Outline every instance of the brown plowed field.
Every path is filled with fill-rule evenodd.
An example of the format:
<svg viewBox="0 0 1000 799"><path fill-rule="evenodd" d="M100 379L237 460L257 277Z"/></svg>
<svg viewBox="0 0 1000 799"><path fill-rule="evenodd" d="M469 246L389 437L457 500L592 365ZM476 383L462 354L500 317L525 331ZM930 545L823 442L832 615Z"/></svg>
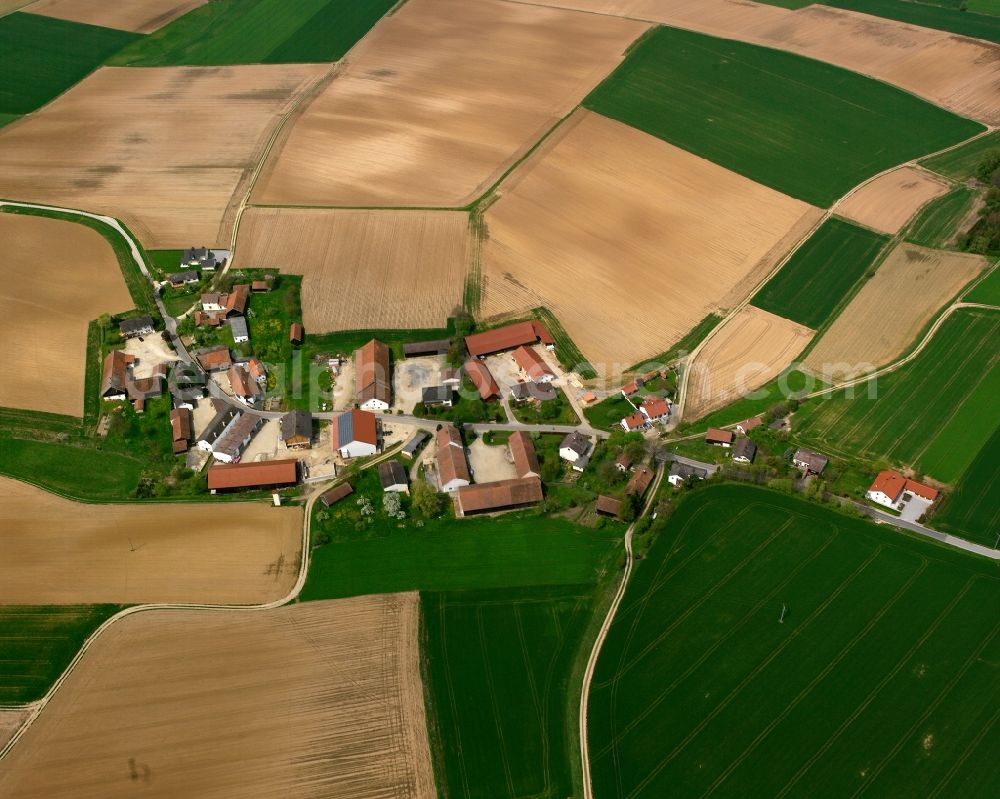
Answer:
<svg viewBox="0 0 1000 799"><path fill-rule="evenodd" d="M793 11L745 0L534 0L548 7L580 9L615 16L627 16L786 50L832 63L897 85L961 115L994 125L1000 124L1000 46L882 18L816 5Z"/></svg>
<svg viewBox="0 0 1000 799"><path fill-rule="evenodd" d="M932 250L909 244L899 244L826 332L805 360L805 366L817 375L836 380L851 378L891 362L908 348L941 307L948 303L963 287L987 267L986 259L976 255Z"/></svg>
<svg viewBox="0 0 1000 799"><path fill-rule="evenodd" d="M295 97L328 67L321 65L256 65L228 67L133 68L102 68L39 111L0 131L0 197L59 205L112 215L122 219L148 248L180 248L196 245L228 247L235 209L274 126Z"/></svg>
<svg viewBox="0 0 1000 799"><path fill-rule="evenodd" d="M136 796L224 798L421 799L435 796L419 669L417 593L376 596L293 605L270 611L149 611L125 617L100 636L0 766L0 794L7 799L70 797L77 799L132 799Z"/></svg>
<svg viewBox="0 0 1000 799"><path fill-rule="evenodd" d="M252 208L242 216L234 266L275 266L288 273L304 275L302 297L305 329L314 332L350 329L444 327L453 309L462 303L464 279L468 266L469 228L468 215L461 212Z"/></svg>
<svg viewBox="0 0 1000 799"><path fill-rule="evenodd" d="M143 33L151 33L189 11L204 4L208 0L127 0L127 2L103 0L37 0L28 10L32 13L89 24Z"/></svg>
<svg viewBox="0 0 1000 799"><path fill-rule="evenodd" d="M895 234L924 204L948 191L949 184L916 167L902 167L873 180L852 195L835 209L838 214L874 229L888 233Z"/></svg>
<svg viewBox="0 0 1000 799"><path fill-rule="evenodd" d="M4 248L3 281L0 285L0 341L3 345L0 405L78 416L82 416L88 322L103 314L129 310L133 305L112 248L100 234L89 228L65 221L0 212L0 240Z"/></svg>
<svg viewBox="0 0 1000 799"><path fill-rule="evenodd" d="M709 412L730 403L760 387L775 377L798 356L812 337L813 330L755 307L747 305L735 316L705 345L692 365L683 417L694 421Z"/></svg>
<svg viewBox="0 0 1000 799"><path fill-rule="evenodd" d="M6 745L27 718L28 711L21 709L0 709L0 751Z"/></svg>
<svg viewBox="0 0 1000 799"><path fill-rule="evenodd" d="M616 373L615 364L626 366L665 351L711 312L740 302L820 216L820 211L630 127L587 111L579 111L501 187L501 197L485 214L489 237L484 247L482 316L489 317L544 305L553 311L581 351L602 375Z"/></svg>
<svg viewBox="0 0 1000 799"><path fill-rule="evenodd" d="M0 604L56 604L169 602L255 604L278 600L288 594L296 582L301 556L302 508L274 508L264 503L225 503L86 505L69 501L6 477L0 480Z"/></svg>
<svg viewBox="0 0 1000 799"><path fill-rule="evenodd" d="M650 26L644 23L567 12L493 0L410 0L396 13L382 20L354 49L343 72L283 132L254 191L253 202L278 205L425 206L464 206L486 190L513 160L530 148L558 119L568 113L602 79L616 67L629 44Z"/></svg>

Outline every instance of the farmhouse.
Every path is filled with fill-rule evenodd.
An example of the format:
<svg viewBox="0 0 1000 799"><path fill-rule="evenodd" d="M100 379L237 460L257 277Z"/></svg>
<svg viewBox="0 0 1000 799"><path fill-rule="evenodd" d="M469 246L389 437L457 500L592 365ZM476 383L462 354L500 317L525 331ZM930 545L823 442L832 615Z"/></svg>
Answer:
<svg viewBox="0 0 1000 799"><path fill-rule="evenodd" d="M230 490L279 488L294 485L298 482L298 460L286 459L242 464L222 465L213 465L208 471L208 488L213 493Z"/></svg>
<svg viewBox="0 0 1000 799"><path fill-rule="evenodd" d="M247 322L245 318L241 317L233 317L230 321L230 328L235 343L243 343L249 341L249 336Z"/></svg>
<svg viewBox="0 0 1000 799"><path fill-rule="evenodd" d="M413 459L426 440L430 437L429 433L421 430L416 432L414 436L406 444L401 451L402 456L408 459Z"/></svg>
<svg viewBox="0 0 1000 799"><path fill-rule="evenodd" d="M421 400L425 406L438 406L451 407L453 404L454 391L452 387L443 385L425 387L422 389Z"/></svg>
<svg viewBox="0 0 1000 799"><path fill-rule="evenodd" d="M249 284L239 284L233 286L230 292L221 298L227 316L244 315L249 298L250 288Z"/></svg>
<svg viewBox="0 0 1000 799"><path fill-rule="evenodd" d="M209 271L213 271L218 267L224 265L227 259L222 253L217 253L204 247L192 247L183 252L180 263L180 268L189 267L195 267Z"/></svg>
<svg viewBox="0 0 1000 799"><path fill-rule="evenodd" d="M709 428L705 437L705 442L711 445L730 448L735 438L734 432L716 428Z"/></svg>
<svg viewBox="0 0 1000 799"><path fill-rule="evenodd" d="M639 410L651 424L664 421L668 419L670 414L670 406L667 400L651 396L645 398L641 404Z"/></svg>
<svg viewBox="0 0 1000 799"><path fill-rule="evenodd" d="M221 312L225 310L224 302L226 295L217 293L203 293L201 297L202 310L208 312Z"/></svg>
<svg viewBox="0 0 1000 799"><path fill-rule="evenodd" d="M575 431L565 436L560 445L559 454L561 459L573 464L577 464L582 459L587 459L591 448L591 442L579 432Z"/></svg>
<svg viewBox="0 0 1000 799"><path fill-rule="evenodd" d="M196 359L203 370L207 372L227 371L231 368L232 364L231 354L228 347L220 345L215 347L203 349L195 353Z"/></svg>
<svg viewBox="0 0 1000 799"><path fill-rule="evenodd" d="M218 461L225 463L237 462L241 454L264 422L263 418L257 414L243 413L225 428L212 447L213 457Z"/></svg>
<svg viewBox="0 0 1000 799"><path fill-rule="evenodd" d="M621 500L605 495L598 495L595 511L600 515L607 516L613 518L619 518L621 511Z"/></svg>
<svg viewBox="0 0 1000 799"><path fill-rule="evenodd" d="M866 493L866 498L884 506L898 510L902 500L906 500L906 494L914 495L932 504L938 498L938 491L917 481L907 478L894 470L884 470L878 474Z"/></svg>
<svg viewBox="0 0 1000 799"><path fill-rule="evenodd" d="M440 486L440 490L446 492L452 492L471 483L471 475L461 435L455 426L445 425L437 432L436 439L438 449L437 454L437 462Z"/></svg>
<svg viewBox="0 0 1000 799"><path fill-rule="evenodd" d="M477 359L468 359L463 366L470 380L478 391L482 400L487 401L499 399L501 395L499 387L486 365Z"/></svg>
<svg viewBox="0 0 1000 799"><path fill-rule="evenodd" d="M634 462L634 458L626 452L622 452L616 458L615 463L617 470L623 473L628 473Z"/></svg>
<svg viewBox="0 0 1000 799"><path fill-rule="evenodd" d="M175 455L188 451L193 435L193 418L191 410L187 408L174 408L170 414L170 420L172 431L172 448Z"/></svg>
<svg viewBox="0 0 1000 799"><path fill-rule="evenodd" d="M189 270L171 274L168 278L170 285L175 288L179 288L186 285L197 284L200 280L200 276L198 272L193 270Z"/></svg>
<svg viewBox="0 0 1000 799"><path fill-rule="evenodd" d="M238 364L234 364L230 368L227 374L231 387L233 393L236 398L247 405L254 405L261 396L261 390L259 385L251 377L248 371Z"/></svg>
<svg viewBox="0 0 1000 799"><path fill-rule="evenodd" d="M636 394L641 389L644 384L643 378L636 378L636 379L622 387L621 392L624 398L628 399Z"/></svg>
<svg viewBox="0 0 1000 799"><path fill-rule="evenodd" d="M105 400L126 400L130 369L135 360L134 356L120 350L110 351L105 358L103 368L101 391L101 397Z"/></svg>
<svg viewBox="0 0 1000 799"><path fill-rule="evenodd" d="M195 326L199 327L204 326L213 327L217 327L221 326L222 322L221 312L216 312L196 310L193 318Z"/></svg>
<svg viewBox="0 0 1000 799"><path fill-rule="evenodd" d="M522 431L512 433L508 441L508 445L518 478L531 476L540 477L540 471L539 464L533 442L528 434Z"/></svg>
<svg viewBox="0 0 1000 799"><path fill-rule="evenodd" d="M531 506L543 501L542 481L536 476L527 477L459 487L457 497L457 509L461 516L507 511Z"/></svg>
<svg viewBox="0 0 1000 799"><path fill-rule="evenodd" d="M623 418L620 423L623 429L627 432L633 432L645 429L648 425L648 420L642 413L638 411Z"/></svg>
<svg viewBox="0 0 1000 799"><path fill-rule="evenodd" d="M477 358L527 345L533 345L540 342L550 349L554 349L554 342L544 325L537 321L526 321L509 325L481 333L473 334L465 337L465 344L471 356Z"/></svg>
<svg viewBox="0 0 1000 799"><path fill-rule="evenodd" d="M373 339L355 352L356 390L361 409L372 411L388 409L391 401L391 377L388 346L384 343Z"/></svg>
<svg viewBox="0 0 1000 799"><path fill-rule="evenodd" d="M640 497L644 494L653 478L653 472L648 466L640 465L634 471L625 488L625 492L628 496L634 494Z"/></svg>
<svg viewBox="0 0 1000 799"><path fill-rule="evenodd" d="M312 414L306 411L296 410L283 415L280 422L280 435L282 441L288 449L310 449L312 440Z"/></svg>
<svg viewBox="0 0 1000 799"><path fill-rule="evenodd" d="M320 501L324 506L328 508L335 504L347 496L353 493L353 488L349 483L343 482L319 496Z"/></svg>
<svg viewBox="0 0 1000 799"><path fill-rule="evenodd" d="M403 345L403 353L406 358L423 356L438 355L445 354L449 352L451 345L450 339L433 340L407 343Z"/></svg>
<svg viewBox="0 0 1000 799"><path fill-rule="evenodd" d="M745 435L763 424L762 416L755 416L738 423L735 428L737 433Z"/></svg>
<svg viewBox="0 0 1000 799"><path fill-rule="evenodd" d="M119 323L119 328L122 335L126 338L132 338L150 334L154 332L155 327L154 320L149 315L123 320Z"/></svg>
<svg viewBox="0 0 1000 799"><path fill-rule="evenodd" d="M262 384L266 383L267 379L267 373L266 368L261 360L256 357L251 357L247 362L247 368L251 376L257 383Z"/></svg>
<svg viewBox="0 0 1000 799"><path fill-rule="evenodd" d="M706 479L708 475L708 471L706 469L674 461L671 466L667 477L668 481L672 486L677 487L688 479L693 477L700 480Z"/></svg>
<svg viewBox="0 0 1000 799"><path fill-rule="evenodd" d="M149 377L137 379L129 379L126 386L129 400L144 404L145 401L162 395L163 391L163 374L156 374ZM140 410L142 406L140 405L136 410Z"/></svg>
<svg viewBox="0 0 1000 799"><path fill-rule="evenodd" d="M519 372L522 378L538 383L545 383L553 381L556 376L535 351L522 345L513 352L513 359L519 368Z"/></svg>
<svg viewBox="0 0 1000 799"><path fill-rule="evenodd" d="M794 465L801 469L807 474L821 474L828 464L828 459L820 454L813 452L809 450L800 448L794 453L793 460Z"/></svg>
<svg viewBox="0 0 1000 799"><path fill-rule="evenodd" d="M300 345L304 339L304 329L301 323L297 322L293 322L290 327L289 338L290 342L295 345Z"/></svg>
<svg viewBox="0 0 1000 799"><path fill-rule="evenodd" d="M748 464L753 463L756 455L757 448L755 443L748 438L739 438L736 442L732 450L732 458L734 462Z"/></svg>
<svg viewBox="0 0 1000 799"><path fill-rule="evenodd" d="M332 429L336 448L344 459L370 456L377 453L379 442L379 425L378 418L373 414L364 410L352 409L336 417Z"/></svg>
<svg viewBox="0 0 1000 799"><path fill-rule="evenodd" d="M520 382L511 386L511 396L515 401L521 402L532 400L539 402L553 400L557 397L557 391L549 382L538 383L537 382Z"/></svg>
<svg viewBox="0 0 1000 799"><path fill-rule="evenodd" d="M382 488L384 492L399 492L408 493L409 491L407 471L403 465L395 459L391 459L378 464L377 468Z"/></svg>

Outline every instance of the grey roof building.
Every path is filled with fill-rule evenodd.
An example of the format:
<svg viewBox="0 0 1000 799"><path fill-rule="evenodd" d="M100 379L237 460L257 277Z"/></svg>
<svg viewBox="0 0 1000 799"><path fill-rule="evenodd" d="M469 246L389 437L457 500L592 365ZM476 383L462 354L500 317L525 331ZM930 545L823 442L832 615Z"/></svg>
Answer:
<svg viewBox="0 0 1000 799"><path fill-rule="evenodd" d="M746 463L752 463L755 459L757 448L755 443L750 438L739 438L733 446L732 451L732 459L737 462Z"/></svg>
<svg viewBox="0 0 1000 799"><path fill-rule="evenodd" d="M431 386L422 388L422 403L425 405L452 405L454 393L454 389L449 386Z"/></svg>
<svg viewBox="0 0 1000 799"><path fill-rule="evenodd" d="M410 441L402 448L401 453L404 457L411 459L414 458L416 454L424 443L429 439L430 435L424 431L418 431Z"/></svg>
<svg viewBox="0 0 1000 799"><path fill-rule="evenodd" d="M380 463L377 467L383 491L388 492L403 492L408 491L408 476L405 467L398 461L391 459Z"/></svg>
<svg viewBox="0 0 1000 799"><path fill-rule="evenodd" d="M248 326L245 318L241 316L233 316L229 321L230 328L233 336L234 342L238 343L245 342L249 340Z"/></svg>
<svg viewBox="0 0 1000 799"><path fill-rule="evenodd" d="M153 333L156 325L150 315L129 319L122 320L119 324L120 331L126 338Z"/></svg>

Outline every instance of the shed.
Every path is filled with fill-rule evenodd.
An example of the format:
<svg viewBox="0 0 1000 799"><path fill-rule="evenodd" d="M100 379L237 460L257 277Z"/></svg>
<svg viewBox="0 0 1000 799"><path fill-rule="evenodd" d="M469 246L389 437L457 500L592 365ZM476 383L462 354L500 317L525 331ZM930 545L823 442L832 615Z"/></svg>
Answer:
<svg viewBox="0 0 1000 799"><path fill-rule="evenodd" d="M329 507L333 505L349 495L353 493L353 487L348 483L344 482L334 487L321 495L319 499L325 507Z"/></svg>
<svg viewBox="0 0 1000 799"><path fill-rule="evenodd" d="M398 461L394 459L389 459L378 464L377 468L383 492L404 492L408 493L408 476L405 467Z"/></svg>
<svg viewBox="0 0 1000 799"><path fill-rule="evenodd" d="M599 495L597 501L595 509L598 514L614 518L619 518L621 511L621 500L605 495Z"/></svg>
<svg viewBox="0 0 1000 799"><path fill-rule="evenodd" d="M449 339L432 340L404 343L403 348L404 357L413 357L444 354L448 353L452 344Z"/></svg>
<svg viewBox="0 0 1000 799"><path fill-rule="evenodd" d="M274 488L295 485L298 481L298 461L294 459L280 460L212 466L208 471L208 487L210 491Z"/></svg>
<svg viewBox="0 0 1000 799"><path fill-rule="evenodd" d="M711 445L720 446L727 448L731 446L734 439L735 435L732 431L715 428L709 428L706 433L705 438L705 442Z"/></svg>
<svg viewBox="0 0 1000 799"><path fill-rule="evenodd" d="M301 323L297 322L293 322L290 327L289 339L292 344L301 345L304 339L304 329Z"/></svg>
<svg viewBox="0 0 1000 799"><path fill-rule="evenodd" d="M401 451L402 456L409 459L414 458L421 447L430 437L429 433L422 431L418 431L406 444Z"/></svg>

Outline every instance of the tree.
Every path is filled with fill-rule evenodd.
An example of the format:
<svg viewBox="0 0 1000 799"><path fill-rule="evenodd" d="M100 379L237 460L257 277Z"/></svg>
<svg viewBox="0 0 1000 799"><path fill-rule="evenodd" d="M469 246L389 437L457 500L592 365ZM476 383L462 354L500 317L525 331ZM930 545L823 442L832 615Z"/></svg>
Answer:
<svg viewBox="0 0 1000 799"><path fill-rule="evenodd" d="M634 440L630 441L626 444L624 452L633 462L638 462L642 460L646 453L646 445L644 440L640 438L639 440Z"/></svg>
<svg viewBox="0 0 1000 799"><path fill-rule="evenodd" d="M976 174L977 179L983 183L990 183L995 174L1000 168L1000 150L995 150L986 154L977 167Z"/></svg>
<svg viewBox="0 0 1000 799"><path fill-rule="evenodd" d="M440 511L440 499L437 493L431 485L425 480L421 479L416 479L411 488L411 502L413 509L428 518L435 517Z"/></svg>

